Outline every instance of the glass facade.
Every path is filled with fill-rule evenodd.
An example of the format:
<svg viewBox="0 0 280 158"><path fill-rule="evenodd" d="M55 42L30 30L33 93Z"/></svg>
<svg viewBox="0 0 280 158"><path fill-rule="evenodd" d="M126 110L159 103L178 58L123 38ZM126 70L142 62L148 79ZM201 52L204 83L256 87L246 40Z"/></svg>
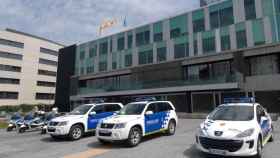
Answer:
<svg viewBox="0 0 280 158"><path fill-rule="evenodd" d="M237 48L242 49L252 45L256 46L265 44L278 42L280 35L280 0L261 0L261 5L262 11L259 11L260 15L256 20L256 7L257 3L253 0L245 0L243 4L233 5L234 0L226 0L206 7L198 9L189 13L186 13L150 24L139 27L107 37L99 39L78 45L76 53L75 70L75 74L79 75L91 73L97 73L101 71L115 70L138 65L174 60L179 58L183 58L201 55L205 55L222 51L225 51ZM244 4L244 16L242 19L236 19L240 17L234 17L234 11L240 9ZM23 55L14 54L14 58L22 58ZM139 52L135 59L133 53ZM0 57L6 54L0 53ZM233 7L239 7L238 9Z"/></svg>
<svg viewBox="0 0 280 158"><path fill-rule="evenodd" d="M269 56L264 56L252 57L247 59L249 70L249 76L262 75L275 74L280 73L279 66L280 60L280 56L274 55L267 55Z"/></svg>

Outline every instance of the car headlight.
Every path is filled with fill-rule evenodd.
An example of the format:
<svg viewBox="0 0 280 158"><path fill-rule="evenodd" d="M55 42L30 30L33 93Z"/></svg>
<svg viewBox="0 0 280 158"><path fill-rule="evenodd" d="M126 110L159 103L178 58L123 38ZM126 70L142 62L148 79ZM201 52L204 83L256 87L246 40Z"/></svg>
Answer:
<svg viewBox="0 0 280 158"><path fill-rule="evenodd" d="M61 121L63 122L59 122L57 126L66 126L68 123L68 121Z"/></svg>
<svg viewBox="0 0 280 158"><path fill-rule="evenodd" d="M252 129L248 129L243 132L239 133L236 137L238 138L242 138L251 136L254 132L254 128L250 128Z"/></svg>
<svg viewBox="0 0 280 158"><path fill-rule="evenodd" d="M114 125L116 126L114 128L116 129L125 128L126 124L127 123L119 123Z"/></svg>
<svg viewBox="0 0 280 158"><path fill-rule="evenodd" d="M197 135L198 133L198 136L205 136L205 130L200 127L198 129Z"/></svg>

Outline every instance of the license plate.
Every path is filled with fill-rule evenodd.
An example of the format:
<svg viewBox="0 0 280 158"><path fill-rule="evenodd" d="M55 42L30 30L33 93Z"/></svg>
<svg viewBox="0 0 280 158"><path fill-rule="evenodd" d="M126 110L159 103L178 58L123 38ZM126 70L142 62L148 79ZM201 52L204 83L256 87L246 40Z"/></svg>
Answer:
<svg viewBox="0 0 280 158"><path fill-rule="evenodd" d="M226 151L224 150L213 149L209 149L209 151L211 154L222 155L226 155Z"/></svg>
<svg viewBox="0 0 280 158"><path fill-rule="evenodd" d="M110 131L106 130L101 130L98 132L106 134L110 133Z"/></svg>

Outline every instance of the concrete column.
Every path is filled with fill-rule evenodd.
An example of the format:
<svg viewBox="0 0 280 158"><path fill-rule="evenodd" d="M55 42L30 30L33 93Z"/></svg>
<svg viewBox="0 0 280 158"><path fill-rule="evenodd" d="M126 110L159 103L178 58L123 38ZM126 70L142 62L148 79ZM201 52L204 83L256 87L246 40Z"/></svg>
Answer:
<svg viewBox="0 0 280 158"><path fill-rule="evenodd" d="M108 71L111 71L112 69L112 53L108 53L107 60L107 67Z"/></svg>
<svg viewBox="0 0 280 158"><path fill-rule="evenodd" d="M216 50L217 54L219 52L221 52L221 40L220 33L220 29L216 29L215 32L215 38Z"/></svg>
<svg viewBox="0 0 280 158"><path fill-rule="evenodd" d="M236 49L237 47L236 36L235 25L231 25L229 28L230 37L230 41L231 49Z"/></svg>
<svg viewBox="0 0 280 158"><path fill-rule="evenodd" d="M188 13L188 32L190 36L193 34L193 27L192 16L192 12Z"/></svg>
<svg viewBox="0 0 280 158"><path fill-rule="evenodd" d="M154 38L153 33L154 35L153 31L154 33L153 28L153 24L151 24L149 25L150 29L150 43L153 43L154 42Z"/></svg>
<svg viewBox="0 0 280 158"><path fill-rule="evenodd" d="M132 43L132 48L135 48L136 46L136 30L134 28L132 31L133 38Z"/></svg>
<svg viewBox="0 0 280 158"><path fill-rule="evenodd" d="M204 20L205 24L205 28L207 31L210 30L210 19L209 10L207 6L205 9L204 7L204 13L205 17L204 15L205 19Z"/></svg>
<svg viewBox="0 0 280 158"><path fill-rule="evenodd" d="M99 72L99 59L100 53L99 55L100 45L99 47L100 42L98 40L96 44L97 44L97 51L96 55L97 53L96 60L94 67L94 72Z"/></svg>
<svg viewBox="0 0 280 158"><path fill-rule="evenodd" d="M253 47L254 45L253 35L252 28L252 21L246 21L245 25L246 29L247 46L249 47Z"/></svg>
<svg viewBox="0 0 280 158"><path fill-rule="evenodd" d="M189 34L188 38L189 36L189 55L190 57L194 56L194 46L193 42L194 44L193 39L193 34Z"/></svg>
<svg viewBox="0 0 280 158"><path fill-rule="evenodd" d="M138 64L138 51L139 53L138 48L135 48L133 53L132 56L132 60L133 66L137 66Z"/></svg>
<svg viewBox="0 0 280 158"><path fill-rule="evenodd" d="M156 43L153 43L153 63L157 63L157 50Z"/></svg>
<svg viewBox="0 0 280 158"><path fill-rule="evenodd" d="M167 43L167 61L173 60L174 58L174 41L172 40L168 40Z"/></svg>
<svg viewBox="0 0 280 158"><path fill-rule="evenodd" d="M263 17L262 1L263 0L255 0L256 15L257 18L259 18Z"/></svg>
<svg viewBox="0 0 280 158"><path fill-rule="evenodd" d="M169 40L170 38L170 30L169 19L165 20L163 22L163 40Z"/></svg>
<svg viewBox="0 0 280 158"><path fill-rule="evenodd" d="M264 29L265 39L266 43L272 43L273 42L272 33L271 26L271 22L269 17L265 17L263 20L264 25Z"/></svg>
<svg viewBox="0 0 280 158"><path fill-rule="evenodd" d="M197 32L197 40L198 52L198 56L204 55L203 54L202 41L202 35L200 31L198 34Z"/></svg>
<svg viewBox="0 0 280 158"><path fill-rule="evenodd" d="M233 5L234 19L235 23L239 23L240 22L245 21L245 11L244 4L244 0L233 0L232 3L233 1Z"/></svg>
<svg viewBox="0 0 280 158"><path fill-rule="evenodd" d="M126 49L128 49L128 32L125 32L124 34L125 48Z"/></svg>

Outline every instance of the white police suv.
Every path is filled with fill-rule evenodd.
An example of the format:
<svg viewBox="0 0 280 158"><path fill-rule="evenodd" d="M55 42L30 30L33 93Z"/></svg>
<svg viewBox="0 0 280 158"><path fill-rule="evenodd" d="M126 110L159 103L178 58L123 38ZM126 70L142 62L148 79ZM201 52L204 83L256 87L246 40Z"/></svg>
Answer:
<svg viewBox="0 0 280 158"><path fill-rule="evenodd" d="M135 146L139 144L142 137L152 134L160 132L166 132L167 134L172 135L175 133L176 127L178 121L175 109L171 102L167 101L142 101L138 102L128 103L117 115L103 119L98 125L96 130L96 134L98 139L101 143L104 143L116 141L125 140L129 146Z"/></svg>
<svg viewBox="0 0 280 158"><path fill-rule="evenodd" d="M81 105L76 108L71 112L64 116L58 117L55 118L50 121L47 127L47 132L55 139L64 136L71 138L71 140L76 140L80 139L83 135L83 134L87 132L91 132L95 130L97 125L99 121L105 118L113 115L123 107L124 106L120 103L101 103L97 104L89 104Z"/></svg>
<svg viewBox="0 0 280 158"><path fill-rule="evenodd" d="M203 152L216 155L229 156L254 156L258 158L262 158L262 150L265 144L269 141L273 141L273 127L271 118L264 108L259 104L253 102L254 98L242 98L240 99L225 99L225 104L218 106L213 112L209 114L207 118L200 126L196 135L196 140L197 148Z"/></svg>

